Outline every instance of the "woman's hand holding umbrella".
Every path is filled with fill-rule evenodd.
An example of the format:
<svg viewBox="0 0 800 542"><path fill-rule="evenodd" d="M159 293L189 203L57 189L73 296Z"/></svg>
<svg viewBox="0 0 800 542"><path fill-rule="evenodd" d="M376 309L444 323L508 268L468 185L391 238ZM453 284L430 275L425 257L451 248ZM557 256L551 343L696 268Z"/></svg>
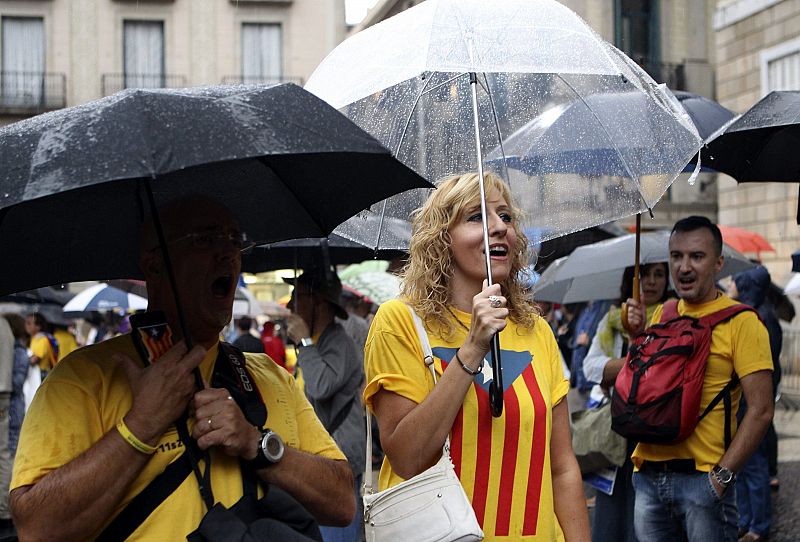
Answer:
<svg viewBox="0 0 800 542"><path fill-rule="evenodd" d="M509 311L505 306L507 301L501 294L501 288L499 284L488 285L484 279L482 291L473 297L472 308L472 323L468 335L462 348L471 352L477 352L481 359L485 358L491 347L492 338L506 328ZM469 369L480 371L482 367L483 361L481 361L476 370L470 363ZM473 360L473 355L463 356Z"/></svg>

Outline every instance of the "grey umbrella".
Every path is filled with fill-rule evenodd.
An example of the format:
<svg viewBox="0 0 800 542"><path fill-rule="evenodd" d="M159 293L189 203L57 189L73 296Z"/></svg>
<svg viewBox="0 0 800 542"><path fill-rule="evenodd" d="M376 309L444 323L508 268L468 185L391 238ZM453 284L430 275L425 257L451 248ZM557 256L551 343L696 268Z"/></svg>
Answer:
<svg viewBox="0 0 800 542"><path fill-rule="evenodd" d="M635 234L629 234L576 248L570 255L557 260L543 272L533 289L534 298L538 300L562 303L570 303L604 299L615 299L619 297L620 285L625 267L634 266L635 258L634 254ZM641 265L669 261L668 245L670 232L660 231L641 234ZM722 278L752 267L752 263L743 255L728 245L723 243L724 265L717 278Z"/></svg>

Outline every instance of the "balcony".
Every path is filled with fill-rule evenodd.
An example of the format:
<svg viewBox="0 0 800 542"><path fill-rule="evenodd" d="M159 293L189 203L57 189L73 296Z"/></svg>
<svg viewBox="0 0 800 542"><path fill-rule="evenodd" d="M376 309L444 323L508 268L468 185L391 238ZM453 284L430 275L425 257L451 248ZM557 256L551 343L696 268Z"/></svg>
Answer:
<svg viewBox="0 0 800 542"><path fill-rule="evenodd" d="M179 88L186 87L186 77L182 75L156 74L131 74L118 73L114 74L102 74L101 79L102 92L105 97L127 88Z"/></svg>
<svg viewBox="0 0 800 542"><path fill-rule="evenodd" d="M30 115L66 107L66 76L61 73L0 71L0 113L15 115Z"/></svg>
<svg viewBox="0 0 800 542"><path fill-rule="evenodd" d="M281 77L257 76L229 75L222 78L222 85L229 85L243 84L252 85L271 85L285 83L294 83L300 86L302 86L304 82L301 77L279 76Z"/></svg>

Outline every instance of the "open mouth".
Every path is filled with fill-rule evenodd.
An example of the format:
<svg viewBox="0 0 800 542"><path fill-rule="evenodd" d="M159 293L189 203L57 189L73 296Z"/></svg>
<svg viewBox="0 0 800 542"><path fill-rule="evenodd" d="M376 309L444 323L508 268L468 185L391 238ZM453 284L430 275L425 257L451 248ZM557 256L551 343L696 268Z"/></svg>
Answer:
<svg viewBox="0 0 800 542"><path fill-rule="evenodd" d="M211 291L214 296L220 298L225 298L229 296L234 287L234 277L231 275L222 275L214 280L211 285Z"/></svg>
<svg viewBox="0 0 800 542"><path fill-rule="evenodd" d="M493 245L489 247L489 251L490 257L506 257L508 254L508 250L506 246L500 245Z"/></svg>

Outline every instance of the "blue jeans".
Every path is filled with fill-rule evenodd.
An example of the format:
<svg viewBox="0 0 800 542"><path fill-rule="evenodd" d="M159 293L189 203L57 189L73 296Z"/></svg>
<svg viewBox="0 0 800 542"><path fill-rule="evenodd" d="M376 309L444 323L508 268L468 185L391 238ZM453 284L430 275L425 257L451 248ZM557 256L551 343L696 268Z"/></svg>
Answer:
<svg viewBox="0 0 800 542"><path fill-rule="evenodd" d="M691 542L737 542L737 514L735 485L730 485L721 498L716 493L707 473L703 472L686 473L641 471L633 473L633 484L635 491L635 531L639 540L651 542L672 542L684 540Z"/></svg>
<svg viewBox="0 0 800 542"><path fill-rule="evenodd" d="M347 527L336 527L320 526L320 530L324 542L360 542L363 537L363 504L361 496L361 489L363 473L355 477L354 487L356 500L356 512L352 522Z"/></svg>
<svg viewBox="0 0 800 542"><path fill-rule="evenodd" d="M739 528L764 536L768 535L771 523L771 494L768 460L767 441L763 441L743 467L737 478L737 500L739 512Z"/></svg>

